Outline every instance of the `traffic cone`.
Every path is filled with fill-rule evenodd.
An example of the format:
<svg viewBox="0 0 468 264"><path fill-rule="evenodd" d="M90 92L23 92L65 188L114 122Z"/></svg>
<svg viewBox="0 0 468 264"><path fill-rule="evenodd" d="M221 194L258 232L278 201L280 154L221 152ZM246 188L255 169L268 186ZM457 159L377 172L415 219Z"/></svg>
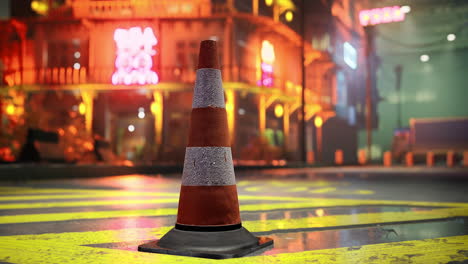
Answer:
<svg viewBox="0 0 468 264"><path fill-rule="evenodd" d="M447 167L451 168L452 167L455 165L455 155L454 151L448 151L446 155L446 163Z"/></svg>
<svg viewBox="0 0 468 264"><path fill-rule="evenodd" d="M392 165L392 153L389 151L385 151L383 155L383 162L385 167L391 167Z"/></svg>
<svg viewBox="0 0 468 264"><path fill-rule="evenodd" d="M266 237L256 237L243 227L241 223L235 178L230 145L221 74L218 62L216 41L206 40L201 42L198 66L194 91L188 143L186 150L178 210L177 221L174 227L159 240L149 242L138 247L138 251L219 259L240 257L274 244L273 240Z"/></svg>
<svg viewBox="0 0 468 264"><path fill-rule="evenodd" d="M414 166L414 154L411 152L407 152L405 156L405 158L406 166L410 167Z"/></svg>
<svg viewBox="0 0 468 264"><path fill-rule="evenodd" d="M433 151L429 151L428 153L427 151L426 158L426 165L429 167L433 167L435 163L435 158L434 153Z"/></svg>
<svg viewBox="0 0 468 264"><path fill-rule="evenodd" d="M344 155L342 150L340 149L339 149L335 151L335 164L338 165L343 165L344 159Z"/></svg>

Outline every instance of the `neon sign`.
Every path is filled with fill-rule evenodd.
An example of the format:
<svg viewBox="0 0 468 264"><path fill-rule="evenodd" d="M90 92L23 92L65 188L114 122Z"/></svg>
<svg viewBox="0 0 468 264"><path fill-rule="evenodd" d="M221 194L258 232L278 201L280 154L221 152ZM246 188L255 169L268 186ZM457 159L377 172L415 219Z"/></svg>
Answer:
<svg viewBox="0 0 468 264"><path fill-rule="evenodd" d="M386 23L396 22L400 22L405 20L405 13L400 6L394 6L392 7L377 8L369 10L363 10L359 12L360 24L363 26L374 25Z"/></svg>
<svg viewBox="0 0 468 264"><path fill-rule="evenodd" d="M159 80L158 74L152 70L153 63L152 58L156 53L152 46L157 45L158 41L151 28L147 27L143 30L139 27L133 27L129 29L116 29L114 33L114 41L116 42L117 50L117 56L115 62L116 71L112 74L112 84L116 85L121 84L127 85L136 84L142 85L147 84L157 84Z"/></svg>
<svg viewBox="0 0 468 264"><path fill-rule="evenodd" d="M260 86L271 87L273 86L273 64L275 60L275 54L273 45L269 42L269 41L265 40L262 42L261 55L261 79L256 83Z"/></svg>

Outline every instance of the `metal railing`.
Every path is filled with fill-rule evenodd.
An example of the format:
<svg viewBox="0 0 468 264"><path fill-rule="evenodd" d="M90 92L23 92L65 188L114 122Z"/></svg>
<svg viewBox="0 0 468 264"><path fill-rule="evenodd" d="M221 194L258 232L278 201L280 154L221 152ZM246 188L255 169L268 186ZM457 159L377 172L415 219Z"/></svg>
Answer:
<svg viewBox="0 0 468 264"><path fill-rule="evenodd" d="M24 69L22 72L18 69L3 70L0 74L4 81L3 86L36 85L65 85L88 84L112 84L112 76L116 68L104 67L92 67L94 68L83 67L76 69L72 67L42 67L44 68ZM242 83L254 87L261 89L275 89L276 92L280 91L282 95L293 96L299 96L301 87L298 85L293 85L285 75L273 74L272 76L273 82L271 87L262 86L257 68L253 67L235 66L224 65L221 70L225 81ZM158 75L159 82L189 84L194 84L196 77L196 69L192 66L166 66L153 69ZM331 98L333 92L331 87L314 87L314 89L306 90L306 94L309 103L319 103L325 106L328 105L331 107L332 101L321 100L325 97Z"/></svg>
<svg viewBox="0 0 468 264"><path fill-rule="evenodd" d="M139 17L199 17L208 16L212 13L210 0L163 0L153 1L109 0L92 1L86 0L75 0L72 4L74 15L78 17L115 18L130 17L138 16Z"/></svg>
<svg viewBox="0 0 468 264"><path fill-rule="evenodd" d="M76 69L72 67L42 67L40 68L10 69L2 72L7 85L34 84L74 84L97 83L111 83L113 73L115 72L115 68L111 67L92 67L94 68L82 67ZM153 69L158 75L160 81L169 82L194 83L196 75L196 68L193 66L166 66ZM246 83L252 85L259 85L257 78L257 69L253 67L233 66L222 66L223 76L229 76L230 81ZM273 82L272 87L284 89L286 78L283 76L272 74Z"/></svg>

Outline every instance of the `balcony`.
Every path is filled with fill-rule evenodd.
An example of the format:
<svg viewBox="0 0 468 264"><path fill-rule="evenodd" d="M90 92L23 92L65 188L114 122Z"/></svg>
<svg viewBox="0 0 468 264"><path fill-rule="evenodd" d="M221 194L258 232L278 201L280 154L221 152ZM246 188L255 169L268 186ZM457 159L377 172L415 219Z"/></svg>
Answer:
<svg viewBox="0 0 468 264"><path fill-rule="evenodd" d="M23 71L17 69L15 70L7 70L3 72L3 79L4 85L10 86L29 85L47 85L80 84L87 83L89 75L87 69L83 67L79 69L75 69L71 67L53 67L49 68L24 69Z"/></svg>
<svg viewBox="0 0 468 264"><path fill-rule="evenodd" d="M75 89L79 89L87 85L88 89L112 89L112 76L115 71L114 68L90 68L83 67L76 69L69 67L53 67L50 68L24 69L22 75L20 70L7 70L0 73L3 77L3 85L0 86L21 87L26 90ZM271 95L273 100L279 99L291 102L298 102L301 94L301 86L298 84L294 84L285 77L287 76L272 75L272 86L262 86L258 78L258 71L256 68L239 66L234 67L228 66L223 66L222 71L224 81L230 84L224 88L261 94ZM167 66L158 69L154 69L158 74L160 85L154 86L163 89L167 88L174 89L190 89L194 84L196 77L196 73L194 67ZM332 109L332 102L323 100L324 95L332 95L332 89L325 87L315 87L315 89L306 89L305 94L307 104L321 105L323 109ZM116 85L114 89L123 89L126 85ZM142 86L137 83L134 87Z"/></svg>
<svg viewBox="0 0 468 264"><path fill-rule="evenodd" d="M4 85L10 86L27 85L61 85L84 84L112 84L112 76L115 72L115 68L105 68L95 67L91 68L83 67L76 69L72 67L44 67L42 68L27 68L22 71L18 69L11 69L3 71L0 75L3 75ZM258 69L253 67L233 66L223 66L222 71L223 77L225 81L236 82L259 87L276 89L287 91L290 93L296 93L297 88L288 84L286 77L274 74L271 75L272 82L271 85L264 85L263 87L258 79ZM161 82L181 83L192 84L195 82L196 74L196 69L192 66L165 66L153 70L158 74L159 80Z"/></svg>
<svg viewBox="0 0 468 264"><path fill-rule="evenodd" d="M211 12L211 4L210 0L160 0L156 1L148 0L135 1L129 0L120 0L116 1L106 0L95 1L91 0L74 0L72 5L74 16L80 18L94 18L105 19L112 18L121 19L127 17L135 18L136 17L162 17L166 18L175 17L203 17L210 16Z"/></svg>

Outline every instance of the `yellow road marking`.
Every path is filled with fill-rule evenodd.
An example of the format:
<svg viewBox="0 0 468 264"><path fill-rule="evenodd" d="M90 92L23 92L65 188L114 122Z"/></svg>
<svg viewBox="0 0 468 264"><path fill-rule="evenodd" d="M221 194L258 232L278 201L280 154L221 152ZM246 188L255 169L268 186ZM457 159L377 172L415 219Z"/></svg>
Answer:
<svg viewBox="0 0 468 264"><path fill-rule="evenodd" d="M430 202L390 201L368 200L340 199L316 198L303 198L287 197L265 196L251 196L239 195L239 201L293 201L297 203L291 203L286 207L278 207L274 204L269 205L261 204L252 206L259 206L259 208L266 208L271 205L274 209L285 209L319 207L354 206L365 205L399 205L422 206L432 206L461 207L468 206L466 203L436 203ZM122 205L161 204L178 203L178 198L159 198L157 199L109 200L77 201L50 202L12 203L0 203L0 209L4 210L9 209L21 209L44 208L71 207L99 206ZM260 210L274 210L272 209L257 209Z"/></svg>
<svg viewBox="0 0 468 264"><path fill-rule="evenodd" d="M30 201L39 200L49 200L72 199L99 198L118 197L166 197L164 196L171 197L179 197L179 193L159 192L153 192L155 193L147 192L112 192L108 193L100 193L78 194L66 194L44 195L24 195L4 196L0 196L0 201L13 201L32 200Z"/></svg>
<svg viewBox="0 0 468 264"><path fill-rule="evenodd" d="M177 203L179 199L177 198L158 198L160 199L137 200L108 200L78 201L56 202L52 202L30 203L18 203L4 204L0 204L0 209L19 209L42 208L70 207L98 206L115 205L126 205L149 204L158 204Z"/></svg>
<svg viewBox="0 0 468 264"><path fill-rule="evenodd" d="M364 195L371 195L375 193L374 191L368 190L358 190L355 192L353 193Z"/></svg>
<svg viewBox="0 0 468 264"><path fill-rule="evenodd" d="M114 192L115 193L119 192L126 193L141 193L137 191L122 190L118 189L84 189L50 188L44 188L22 187L0 187L0 195L19 194L42 194L65 193L110 193ZM251 185L259 185L264 186L269 185L277 187L293 187L297 185L297 182L293 181L287 182L289 181L240 181L236 186L241 187ZM335 183L323 181L316 181L312 182L307 182L301 183L302 186L315 187L334 185L348 185L348 183ZM142 192L148 194L152 192ZM173 194L169 192L168 195ZM174 184L175 187L178 184Z"/></svg>
<svg viewBox="0 0 468 264"><path fill-rule="evenodd" d="M287 188L285 187L294 187L298 185L298 181L281 181L273 180L275 181L268 180L264 181L260 180L258 181L250 181L249 180L247 184L242 182L241 180L241 185L237 184L239 186L245 186L250 184L255 185L270 186ZM307 182L301 182L300 184L301 186L314 187L322 186L337 185L346 185L349 183L339 182L317 181L309 181Z"/></svg>
<svg viewBox="0 0 468 264"><path fill-rule="evenodd" d="M55 202L41 202L33 203L35 202L25 203L0 203L0 210L13 209L22 209L45 208L70 207L107 206L112 205L126 205L149 204L163 204L178 203L179 198L159 198L157 199L153 199L115 200L107 200L77 201ZM279 201L284 200L286 201L291 200L296 201L296 199L284 199L281 197L245 197L239 196L240 200L248 201L270 201L275 200ZM303 202L303 199L298 200Z"/></svg>
<svg viewBox="0 0 468 264"><path fill-rule="evenodd" d="M93 232L84 237L79 233L68 233L73 239L66 239L58 234L61 239L55 239L42 235L3 237L0 243L0 260L15 263L21 263L25 264L40 263L80 264L85 263L152 263L170 263L189 264L202 262L209 264L221 263L232 264L275 263L303 263L307 262L320 263L445 263L451 261L460 261L466 259L466 248L468 248L468 236L458 236L433 239L366 245L358 249L344 248L329 249L271 255L249 257L224 260L215 260L147 253L123 250L102 248L95 248L81 245L97 243L111 243L121 241L133 241L141 239L153 239L151 232L140 233L136 236L129 230L123 229L116 232L103 231ZM95 239L88 239L96 235L100 237L99 242ZM157 232L158 238L163 232Z"/></svg>
<svg viewBox="0 0 468 264"><path fill-rule="evenodd" d="M0 201L40 200L57 199L71 199L94 198L127 197L158 197L163 196L178 197L180 193L168 192L129 191L115 190L89 189L42 189L30 188L0 187L0 195L9 193L4 190L19 190L13 194L31 194L27 195L0 196ZM355 205L357 204L366 205L372 204L387 205L430 206L453 207L468 207L468 203L427 202L409 201L402 200L402 201L375 200L371 201L367 200L349 199L326 199L339 203L342 201L355 201L352 204L346 203L334 205L336 206L345 205ZM239 200L279 201L311 202L315 202L314 199L301 197L268 196L246 195L239 195ZM319 193L324 193L332 191L333 187L314 190L311 190ZM370 194L374 191L364 190L358 190L357 193L362 194ZM272 182L272 185L276 184L280 184L280 182ZM54 194L52 195L36 195L38 194ZM73 193L71 194L63 194L65 193ZM322 183L326 184L327 182Z"/></svg>
<svg viewBox="0 0 468 264"><path fill-rule="evenodd" d="M68 220L89 219L116 218L125 217L161 216L172 216L177 214L177 208L161 208L159 209L122 210L103 211L85 212L59 213L33 214L13 215L0 216L0 224L24 223L35 222L66 221ZM295 209L299 208L310 207L312 203L274 203L270 204L259 204L241 205L240 207L241 211L247 212L251 211L287 209Z"/></svg>
<svg viewBox="0 0 468 264"><path fill-rule="evenodd" d="M65 189L43 189L44 192L40 191L38 192L29 190L20 193L25 194L30 193L33 195L22 195L0 196L0 201L10 201L33 200L40 200L71 199L94 198L126 197L158 197L162 196L179 197L179 193L163 192L136 192L118 191L96 190L91 190L75 189L68 192L73 194L62 194L67 192ZM250 199L263 200L296 201L305 201L309 200L308 198L298 197L265 196L239 195L239 200L252 200ZM52 195L35 195L35 193L45 193L43 194L59 193ZM15 194L21 194L16 191Z"/></svg>
<svg viewBox="0 0 468 264"><path fill-rule="evenodd" d="M368 224L388 222L409 221L446 218L458 216L468 216L468 208L452 208L423 211L368 213L353 215L339 215L281 220L268 220L268 225L274 226L276 222L278 228L288 228L319 227L335 226L359 224ZM38 214L12 215L0 216L0 224L60 221L84 219L97 219L108 218L158 216L169 216L176 215L178 209L174 208L162 208L158 209L126 210L62 213ZM305 208L311 204L305 203L276 203L271 204L260 204L240 205L241 212L246 212L264 210L292 209Z"/></svg>
<svg viewBox="0 0 468 264"><path fill-rule="evenodd" d="M174 226L167 226L169 227L145 228L131 228L111 230L76 232L51 233L32 235L1 236L4 238L20 241L33 241L37 243L44 241L51 241L62 242L66 241L66 244L71 245L86 245L91 244L114 243L139 240L147 240L161 237L163 235L170 230Z"/></svg>
<svg viewBox="0 0 468 264"><path fill-rule="evenodd" d="M256 186L252 187L248 187L244 189L245 191L252 192L257 192L261 191L265 189L264 187L257 187L259 186L255 187Z"/></svg>
<svg viewBox="0 0 468 264"><path fill-rule="evenodd" d="M326 193L332 193L338 195L350 195L354 194L361 195L371 195L375 193L374 191L368 190L355 190L357 191L349 190L343 190L333 187L329 187L327 188L323 188L312 190L309 191L309 193L319 194ZM299 192L308 191L310 187L294 187L296 188L291 188L284 191L288 192Z"/></svg>
<svg viewBox="0 0 468 264"><path fill-rule="evenodd" d="M319 217L313 217L290 219L285 219L262 221L247 221L242 224L248 228L254 230L259 230L268 231L280 229L294 229L311 228L334 227L357 225L367 225L385 223L414 221L449 218L458 216L459 217L468 216L468 210L464 208L452 209L439 209L427 211L420 211L414 212L410 211L406 212L393 212L371 213L362 213L355 215L334 215Z"/></svg>
<svg viewBox="0 0 468 264"><path fill-rule="evenodd" d="M154 239L168 231L172 227L161 227L159 228L140 228L86 232L74 232L54 234L5 236L0 240L0 261L15 263L59 263L63 264L102 263L176 263L183 264L200 263L200 259L195 258L135 252L131 251L83 246L87 244L110 243ZM219 262L233 264L268 263L303 263L307 262L322 263L336 262L341 263L443 263L467 259L468 235L442 238L371 245L365 245L358 249L340 248L281 254L270 256L260 256L226 260L207 260L203 259L203 263L214 264ZM260 221L244 221L243 225L253 232L266 232L278 230L347 226L449 218L457 216L468 216L468 203L452 203L397 201L356 200L346 199L298 198L291 197L292 203L277 203L241 205L241 211L246 212L263 210L294 209L317 207L355 206L364 205L396 205L450 207L454 208L435 209L423 211L364 213L352 215L341 215ZM124 217L137 217L171 215L176 215L177 208L161 208L148 210L129 210L89 212L0 216L0 224L17 223ZM120 196L121 191L98 190L94 194L95 190L75 190L75 198L82 198L87 195L102 195L106 197ZM240 196L240 200L289 201L283 197L269 196L245 196ZM135 201L146 203L178 200L173 198L128 201L130 205ZM89 203L86 201L53 202L61 207L71 204L75 206L80 203ZM127 196L145 196L146 192L126 192L132 194ZM93 202L122 202L126 200L92 201ZM48 203L21 203L35 205ZM0 204L10 206L15 204ZM50 195L50 199L57 195Z"/></svg>
<svg viewBox="0 0 468 264"><path fill-rule="evenodd" d="M291 188L286 190L286 192L300 192L308 190L308 187L294 187L296 188Z"/></svg>
<svg viewBox="0 0 468 264"><path fill-rule="evenodd" d="M333 185L336 186L341 186L348 185L348 183L344 182L337 182L317 181L312 181L310 182L301 182L299 185L309 187L321 187ZM298 185L298 183L293 181L291 182L284 183L280 182L276 183L276 184L276 186L281 187L294 187ZM274 185L275 185L275 184L271 184Z"/></svg>
<svg viewBox="0 0 468 264"><path fill-rule="evenodd" d="M99 198L124 197L160 197L164 196L175 197L179 197L179 193L167 194L143 192L137 193L122 193L124 194L117 193L103 194L99 193L93 194L77 194L55 195L43 195L21 196L6 196L0 197L0 201L22 201L29 200L33 201L38 200L51 200L74 199ZM309 198L297 197L266 196L257 196L239 195L239 200L251 200L249 199L272 201L272 200L285 201L305 201L310 200Z"/></svg>
<svg viewBox="0 0 468 264"><path fill-rule="evenodd" d="M246 180L237 182L237 187L241 187L246 186L253 183L252 181L244 181Z"/></svg>
<svg viewBox="0 0 468 264"><path fill-rule="evenodd" d="M20 193L22 194L31 193L35 193L39 194L42 193L49 193L47 194L56 193L85 193L96 192L94 193L103 192L101 193L110 192L115 192L120 190L116 190L94 189L71 189L49 188L35 188L23 187L25 188L19 187L3 187L1 188L0 189L0 194L16 194Z"/></svg>
<svg viewBox="0 0 468 264"><path fill-rule="evenodd" d="M118 218L154 216L159 216L176 215L178 209L174 208L161 208L159 209L133 210L98 211L94 212L84 212L62 213L36 214L12 215L0 216L0 224L24 223L41 222L51 222L72 220L93 219Z"/></svg>
<svg viewBox="0 0 468 264"><path fill-rule="evenodd" d="M337 188L331 187L327 187L329 188L323 188L309 191L309 193L328 193L336 191Z"/></svg>
<svg viewBox="0 0 468 264"><path fill-rule="evenodd" d="M23 188L17 188L22 190L20 194L27 193L31 193L31 195L0 196L0 201L44 200L76 199L93 198L129 197L158 197L163 196L178 197L180 193L166 192L127 191L87 189L45 189ZM372 205L397 205L420 206L443 207L468 207L468 203L433 202L406 201L404 200L399 201L377 200L347 199L334 199L295 197L273 196L243 195L239 195L239 200L244 201L248 200L267 201L283 201L306 202L313 203L313 207L328 206ZM360 194L368 194L373 191L359 190ZM329 188L314 190L320 192L329 191ZM43 194L58 193L53 195L37 195L34 193L45 193ZM0 190L12 189L8 187L0 187ZM67 192L72 194L62 194ZM7 204L0 204L1 205L9 205Z"/></svg>

